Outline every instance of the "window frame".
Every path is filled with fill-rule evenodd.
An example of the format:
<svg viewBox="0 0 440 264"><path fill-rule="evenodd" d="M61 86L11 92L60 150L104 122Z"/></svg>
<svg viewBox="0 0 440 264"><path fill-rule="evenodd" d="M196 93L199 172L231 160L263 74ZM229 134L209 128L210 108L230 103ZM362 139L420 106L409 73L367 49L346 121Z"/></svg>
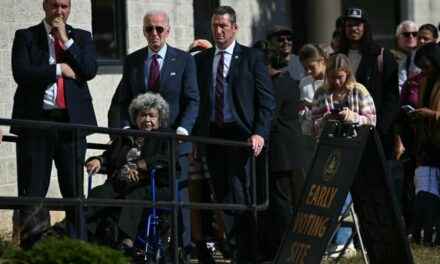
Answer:
<svg viewBox="0 0 440 264"><path fill-rule="evenodd" d="M123 65L123 62L127 54L127 39L126 30L127 24L126 1L114 0L113 1L114 28L115 31L117 52L119 54L119 58L101 58L97 57L97 61L99 66L118 66ZM92 35L94 35L93 24L92 22ZM92 9L93 7L93 1L92 3ZM92 17L93 13L92 11ZM92 20L93 21L93 16Z"/></svg>

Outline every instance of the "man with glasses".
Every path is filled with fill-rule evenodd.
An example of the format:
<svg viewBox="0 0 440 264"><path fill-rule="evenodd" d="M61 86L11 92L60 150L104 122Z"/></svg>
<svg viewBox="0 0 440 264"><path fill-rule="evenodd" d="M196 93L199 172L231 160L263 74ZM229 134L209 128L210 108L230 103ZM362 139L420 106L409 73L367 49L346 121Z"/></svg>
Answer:
<svg viewBox="0 0 440 264"><path fill-rule="evenodd" d="M119 99L121 123L121 127L126 128L132 127L128 114L128 107L133 98L148 91L159 93L168 103L170 107L169 125L179 135L189 135L196 120L199 104L199 97L197 85L195 64L193 56L166 43L170 31L169 16L163 11L150 11L145 14L143 21L143 32L148 44L147 46L134 52L126 57L123 68L123 79ZM179 200L188 201L188 193L187 184L189 169L188 155L191 151L191 143L187 142L178 144L177 151L181 171L179 182ZM182 233L183 246L188 250L191 246L189 209L182 209L183 228Z"/></svg>
<svg viewBox="0 0 440 264"><path fill-rule="evenodd" d="M409 73L414 70L414 63L412 63L412 52L416 47L417 43L417 39L418 27L416 23L410 20L405 20L398 25L396 29L396 42L397 46L395 50L391 50L399 66L399 92L403 84L408 78L412 76Z"/></svg>
<svg viewBox="0 0 440 264"><path fill-rule="evenodd" d="M396 43L397 47L391 51L394 55L398 64L416 47L417 43L417 37L418 27L416 23L410 20L405 20L398 25L396 29Z"/></svg>
<svg viewBox="0 0 440 264"><path fill-rule="evenodd" d="M275 26L268 30L266 35L266 39L271 42L274 46L278 48L283 58L289 62L288 66L280 70L284 72L288 72L293 79L299 83L299 82L305 75L304 69L301 64L299 60L298 56L292 53L293 45L293 33L291 29L287 27L281 26Z"/></svg>

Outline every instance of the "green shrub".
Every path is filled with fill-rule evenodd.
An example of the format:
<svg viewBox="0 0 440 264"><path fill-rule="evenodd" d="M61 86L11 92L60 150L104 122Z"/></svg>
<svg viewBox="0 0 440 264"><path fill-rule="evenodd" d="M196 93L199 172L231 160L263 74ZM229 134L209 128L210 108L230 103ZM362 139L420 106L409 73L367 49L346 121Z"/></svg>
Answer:
<svg viewBox="0 0 440 264"><path fill-rule="evenodd" d="M7 259L8 262L2 262L0 259L0 263L19 263L40 264L100 264L104 263L113 264L125 264L130 263L129 259L125 257L121 251L116 251L109 248L87 243L83 241L66 238L59 239L53 238L42 240L36 243L31 250L25 251L17 249L13 249L9 248L2 257L3 261ZM16 260L10 262L11 259Z"/></svg>

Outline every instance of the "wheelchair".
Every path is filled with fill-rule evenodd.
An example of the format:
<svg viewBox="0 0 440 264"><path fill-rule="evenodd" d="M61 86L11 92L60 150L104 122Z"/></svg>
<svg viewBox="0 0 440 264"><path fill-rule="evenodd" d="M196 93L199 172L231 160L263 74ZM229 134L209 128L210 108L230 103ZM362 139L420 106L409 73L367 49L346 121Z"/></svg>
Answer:
<svg viewBox="0 0 440 264"><path fill-rule="evenodd" d="M142 258L133 259L133 263L156 263L158 264L173 263L171 256L169 249L171 238L171 226L170 213L171 209L167 208L157 208L153 207L145 209L142 219L138 233L134 242L135 247L139 248L144 250ZM96 237L100 237L97 243L105 246L116 247L119 238L117 222L119 217L117 207L113 210L108 210L106 217L102 219L98 225L97 233L101 233ZM150 185L146 184L148 198L154 202L158 200L158 189L160 188L162 196L171 196L169 184L157 179L168 173L168 165L165 163L152 164L148 174L150 177ZM187 263L185 250L179 246L178 251L178 261L174 263ZM88 182L89 193L91 189L92 175L89 175ZM179 192L176 189L177 197Z"/></svg>

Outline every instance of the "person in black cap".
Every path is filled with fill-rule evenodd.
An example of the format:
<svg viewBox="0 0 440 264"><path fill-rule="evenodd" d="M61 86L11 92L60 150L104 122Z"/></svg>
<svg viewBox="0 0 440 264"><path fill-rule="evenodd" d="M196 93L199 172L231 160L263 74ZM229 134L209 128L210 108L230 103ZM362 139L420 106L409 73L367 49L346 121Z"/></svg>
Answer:
<svg viewBox="0 0 440 264"><path fill-rule="evenodd" d="M373 98L377 112L377 130L380 136L386 156L389 160L393 148L392 123L397 113L399 92L398 87L398 66L392 53L382 47L373 41L371 28L366 11L360 8L351 7L346 10L344 16L344 24L343 28L345 32L342 36L339 51L347 55L354 73L356 80L367 88Z"/></svg>
<svg viewBox="0 0 440 264"><path fill-rule="evenodd" d="M281 54L285 60L289 61L288 65L282 69L281 68L282 72L288 72L293 79L299 83L299 82L305 75L304 69L301 64L299 60L298 56L292 53L293 43L293 33L291 29L287 27L277 25L269 29L266 34L266 38L275 47L279 49Z"/></svg>
<svg viewBox="0 0 440 264"><path fill-rule="evenodd" d="M398 66L392 53L382 47L373 41L371 28L367 12L362 8L351 7L345 11L343 19L343 32L338 51L347 55L351 66L352 71L355 75L356 81L364 85L372 97L375 105L377 116L377 124L376 128L379 134L385 154L387 159L390 160L393 148L393 138L392 123L397 113L399 93L398 86ZM338 241L334 241L338 244Z"/></svg>

